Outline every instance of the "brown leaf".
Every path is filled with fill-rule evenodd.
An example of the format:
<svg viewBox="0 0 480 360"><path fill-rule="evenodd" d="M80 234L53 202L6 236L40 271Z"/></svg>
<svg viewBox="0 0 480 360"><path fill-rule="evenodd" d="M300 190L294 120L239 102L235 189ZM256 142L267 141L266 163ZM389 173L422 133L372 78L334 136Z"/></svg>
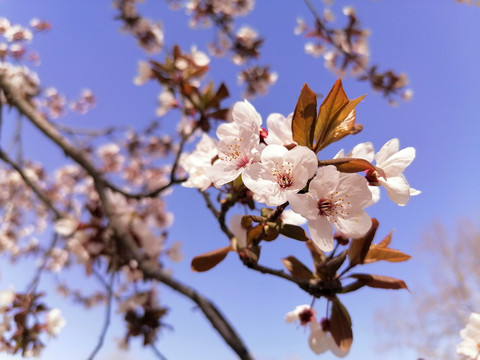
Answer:
<svg viewBox="0 0 480 360"><path fill-rule="evenodd" d="M408 289L408 288L403 280L385 276L368 274L353 274L349 276L358 280L365 285L373 288L392 289Z"/></svg>
<svg viewBox="0 0 480 360"><path fill-rule="evenodd" d="M372 225L369 231L361 238L353 239L349 246L348 253L350 265L354 266L360 264L362 264L368 252L377 230L379 225L379 221L372 217Z"/></svg>
<svg viewBox="0 0 480 360"><path fill-rule="evenodd" d="M412 257L400 251L395 249L385 248L375 244L372 244L364 260L364 264L380 261L382 260L390 262L401 262L409 260Z"/></svg>
<svg viewBox="0 0 480 360"><path fill-rule="evenodd" d="M338 79L327 96L321 104L317 120L314 129L314 151L317 152L334 142L339 140L348 135L356 132L355 123L355 106L366 96L362 96L350 101L344 92L341 79Z"/></svg>
<svg viewBox="0 0 480 360"><path fill-rule="evenodd" d="M282 262L287 270L296 278L298 279L307 280L314 278L314 275L306 266L293 256L290 256L282 259Z"/></svg>
<svg viewBox="0 0 480 360"><path fill-rule="evenodd" d="M293 239L301 241L308 241L309 239L305 231L302 227L296 225L288 224L283 223L280 228L280 234Z"/></svg>
<svg viewBox="0 0 480 360"><path fill-rule="evenodd" d="M294 111L292 122L292 126L293 140L297 142L297 145L306 146L312 149L313 141L313 132L315 125L317 110L317 98L315 93L309 88L307 84L304 83Z"/></svg>
<svg viewBox="0 0 480 360"><path fill-rule="evenodd" d="M348 351L350 348L353 341L352 322L347 310L340 302L337 297L332 302L332 306L330 320L330 331L338 347L343 351Z"/></svg>
<svg viewBox="0 0 480 360"><path fill-rule="evenodd" d="M377 246L385 248L390 244L392 239L393 231L391 231L381 242L377 244Z"/></svg>
<svg viewBox="0 0 480 360"><path fill-rule="evenodd" d="M228 253L233 250L231 245L223 248L218 249L196 256L192 259L191 266L191 270L198 272L203 272L209 270L214 267L224 259Z"/></svg>
<svg viewBox="0 0 480 360"><path fill-rule="evenodd" d="M396 249L392 249L388 247L391 241L392 237L392 232L390 232L380 243L371 245L367 254L364 259L364 263L371 263L376 262L382 260L390 262L402 262L407 260L412 257Z"/></svg>

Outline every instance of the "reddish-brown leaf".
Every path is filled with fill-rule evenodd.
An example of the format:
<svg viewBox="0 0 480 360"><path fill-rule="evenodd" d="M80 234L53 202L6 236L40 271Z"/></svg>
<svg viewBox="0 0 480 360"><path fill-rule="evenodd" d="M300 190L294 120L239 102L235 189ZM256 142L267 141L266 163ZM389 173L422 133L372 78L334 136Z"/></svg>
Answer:
<svg viewBox="0 0 480 360"><path fill-rule="evenodd" d="M411 256L404 253L399 250L382 247L376 244L372 244L364 260L364 264L380 261L382 260L390 262L401 262L409 260Z"/></svg>
<svg viewBox="0 0 480 360"><path fill-rule="evenodd" d="M348 253L350 264L354 266L360 264L362 264L367 254L379 225L379 221L372 217L372 225L369 231L361 238L353 239L349 246Z"/></svg>
<svg viewBox="0 0 480 360"><path fill-rule="evenodd" d="M308 241L309 239L305 231L302 227L296 225L288 224L283 223L280 228L280 234L293 239L301 241Z"/></svg>
<svg viewBox="0 0 480 360"><path fill-rule="evenodd" d="M373 288L392 289L408 289L408 288L403 280L385 276L368 274L353 274L349 276L356 279L365 285Z"/></svg>
<svg viewBox="0 0 480 360"><path fill-rule="evenodd" d="M293 140L297 142L297 145L306 146L312 149L313 139L313 133L315 125L317 110L317 101L316 94L309 88L307 84L304 83L294 111L292 122L292 126Z"/></svg>
<svg viewBox="0 0 480 360"><path fill-rule="evenodd" d="M352 322L347 310L340 302L336 297L332 302L332 306L330 320L330 330L335 341L337 345L341 350L345 351L349 350L353 341Z"/></svg>
<svg viewBox="0 0 480 360"><path fill-rule="evenodd" d="M198 272L203 272L209 270L214 267L224 259L228 253L228 252L232 251L232 246L228 246L223 248L218 249L196 256L192 259L191 266L191 270Z"/></svg>
<svg viewBox="0 0 480 360"><path fill-rule="evenodd" d="M367 254L364 260L364 263L371 263L376 262L382 260L390 262L402 262L407 260L412 257L396 249L392 249L388 247L391 241L392 237L392 232L390 232L380 243L371 245Z"/></svg>
<svg viewBox="0 0 480 360"><path fill-rule="evenodd" d="M303 280L309 280L313 278L314 278L314 274L301 262L296 258L294 256L290 256L282 259L282 262L287 270L292 274L295 278Z"/></svg>
<svg viewBox="0 0 480 360"><path fill-rule="evenodd" d="M338 79L327 96L321 104L317 120L314 129L314 151L317 152L334 142L335 142L348 135L357 132L355 125L355 108L360 101L365 97L363 96L350 101L344 92L341 79Z"/></svg>

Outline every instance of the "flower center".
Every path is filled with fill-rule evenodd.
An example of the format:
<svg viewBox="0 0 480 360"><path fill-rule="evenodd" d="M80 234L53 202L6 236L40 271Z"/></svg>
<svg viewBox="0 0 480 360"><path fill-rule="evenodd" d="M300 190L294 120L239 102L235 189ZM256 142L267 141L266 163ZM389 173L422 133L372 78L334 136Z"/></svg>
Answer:
<svg viewBox="0 0 480 360"><path fill-rule="evenodd" d="M250 159L247 154L243 153L240 143L242 142L242 138L234 138L234 142L226 145L228 151L224 152L221 160L228 161L234 161L237 170L241 168L245 167L250 163Z"/></svg>
<svg viewBox="0 0 480 360"><path fill-rule="evenodd" d="M285 173L281 173L277 174L277 182L279 186L283 189L290 187L292 185L293 181L291 174L284 172Z"/></svg>
<svg viewBox="0 0 480 360"><path fill-rule="evenodd" d="M299 317L301 324L301 325L305 325L314 320L314 313L312 309L310 308L306 308L308 309L304 309L303 311L299 313Z"/></svg>
<svg viewBox="0 0 480 360"><path fill-rule="evenodd" d="M348 210L351 206L351 204L348 200L348 193L338 197L338 192L330 194L329 198L321 197L317 202L317 207L319 211L319 215L327 217L328 220L335 222L338 217L342 218L344 219L350 215Z"/></svg>
<svg viewBox="0 0 480 360"><path fill-rule="evenodd" d="M237 170L241 168L246 167L250 162L250 160L248 156L244 154L242 154L242 155L236 158L236 164Z"/></svg>
<svg viewBox="0 0 480 360"><path fill-rule="evenodd" d="M317 203L317 207L319 211L319 215L328 217L329 216L335 211L335 205L331 200L324 198L320 198Z"/></svg>
<svg viewBox="0 0 480 360"><path fill-rule="evenodd" d="M276 163L276 167L272 174L277 180L277 182L281 189L285 189L289 187L293 184L292 167L291 163L287 162L279 166L279 163Z"/></svg>

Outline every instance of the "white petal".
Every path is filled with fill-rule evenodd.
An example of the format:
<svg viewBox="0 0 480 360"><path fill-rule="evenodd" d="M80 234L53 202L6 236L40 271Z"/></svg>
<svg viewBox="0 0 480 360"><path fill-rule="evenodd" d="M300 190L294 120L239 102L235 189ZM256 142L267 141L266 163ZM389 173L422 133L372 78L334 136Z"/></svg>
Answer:
<svg viewBox="0 0 480 360"><path fill-rule="evenodd" d="M243 215L239 214L235 214L229 221L230 229L237 240L239 247L242 248L246 247L247 235L247 229L243 228L241 225L241 220L243 216Z"/></svg>
<svg viewBox="0 0 480 360"><path fill-rule="evenodd" d="M352 150L347 156L348 157L359 158L364 159L370 162L374 161L374 149L372 143L368 142L364 142L366 143L361 143L355 146Z"/></svg>
<svg viewBox="0 0 480 360"><path fill-rule="evenodd" d="M297 213L308 219L314 220L318 218L319 211L317 207L317 201L311 195L307 193L308 194L287 194L287 199L289 203L292 210Z"/></svg>
<svg viewBox="0 0 480 360"><path fill-rule="evenodd" d="M283 163L284 159L284 156L288 153L288 149L281 145L272 144L265 147L262 152L261 159L262 163L266 165L273 165L276 163Z"/></svg>
<svg viewBox="0 0 480 360"><path fill-rule="evenodd" d="M387 177L393 177L398 176L403 173L406 167L409 166L415 157L415 150L412 146L407 148L403 149L398 152L387 159L381 164L377 163L380 168L384 171Z"/></svg>
<svg viewBox="0 0 480 360"><path fill-rule="evenodd" d="M335 228L339 231L345 234L346 236L354 238L362 236L370 229L371 225L371 219L369 215L363 210L359 210L359 212L352 216L344 219L345 218L338 217L334 223Z"/></svg>
<svg viewBox="0 0 480 360"><path fill-rule="evenodd" d="M301 167L307 169L308 178L311 178L315 173L318 167L318 159L316 154L311 150L307 147L303 146L297 146L291 150L285 155L284 160L295 164L295 168Z"/></svg>
<svg viewBox="0 0 480 360"><path fill-rule="evenodd" d="M232 115L234 121L242 124L252 122L259 126L263 123L260 115L253 106L246 99L242 102L236 102L233 108Z"/></svg>
<svg viewBox="0 0 480 360"><path fill-rule="evenodd" d="M410 188L410 196L414 196L418 195L422 193L421 191L413 188Z"/></svg>
<svg viewBox="0 0 480 360"><path fill-rule="evenodd" d="M273 144L286 145L294 143L293 138L291 126L292 120L292 115L286 118L282 115L278 113L274 113L269 115L266 121L268 129L268 135L266 139L267 144Z"/></svg>
<svg viewBox="0 0 480 360"><path fill-rule="evenodd" d="M332 227L330 223L326 218L318 215L316 220L308 220L308 225L310 236L312 240L322 251L327 252L333 250L334 246L333 232Z"/></svg>
<svg viewBox="0 0 480 360"><path fill-rule="evenodd" d="M214 186L218 188L225 184L230 182L237 178L243 170L243 168L238 169L233 162L227 161L216 161L213 166L209 169L207 169L207 176L211 179L214 184Z"/></svg>
<svg viewBox="0 0 480 360"><path fill-rule="evenodd" d="M345 198L345 201L349 202L353 208L363 208L369 204L372 198L372 194L368 186L369 186L367 180L363 176L356 174L341 174L336 190L338 193L338 197Z"/></svg>
<svg viewBox="0 0 480 360"><path fill-rule="evenodd" d="M332 165L327 166L319 168L315 177L310 183L309 188L309 192L318 198L320 198L335 191L340 177L340 172Z"/></svg>
<svg viewBox="0 0 480 360"><path fill-rule="evenodd" d="M281 217L282 221L287 224L296 225L300 225L298 226L304 225L307 221L308 220L299 214L289 209L282 211Z"/></svg>
<svg viewBox="0 0 480 360"><path fill-rule="evenodd" d="M311 349L315 354L320 354L325 352L330 349L329 348L327 341L326 334L320 327L316 329L311 331L308 342Z"/></svg>
<svg viewBox="0 0 480 360"><path fill-rule="evenodd" d="M395 138L389 141L385 144L383 146L377 153L375 156L375 159L377 163L381 168L383 166L382 165L388 158L392 156L399 151L399 139Z"/></svg>
<svg viewBox="0 0 480 360"><path fill-rule="evenodd" d="M379 179L380 185L384 186L390 199L396 203L400 206L404 206L408 203L410 196L410 188L408 183L402 175L397 177L392 177L387 179L387 182L382 178Z"/></svg>

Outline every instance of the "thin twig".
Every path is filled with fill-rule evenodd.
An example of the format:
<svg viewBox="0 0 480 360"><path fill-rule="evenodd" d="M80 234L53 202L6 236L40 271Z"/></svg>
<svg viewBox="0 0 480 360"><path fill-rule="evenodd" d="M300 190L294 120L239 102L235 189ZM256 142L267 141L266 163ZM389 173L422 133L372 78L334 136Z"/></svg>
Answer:
<svg viewBox="0 0 480 360"><path fill-rule="evenodd" d="M47 250L43 259L43 261L39 268L37 270L35 275L30 284L27 288L26 293L34 293L39 283L41 275L46 267L49 253L50 253L57 243L59 238L59 234L55 233L54 234Z"/></svg>
<svg viewBox="0 0 480 360"><path fill-rule="evenodd" d="M104 325L99 337L98 343L89 357L88 360L93 360L102 347L104 342L104 340L110 324L111 312L113 293L113 284L115 272L112 272L108 286L106 286L107 292L107 302L105 316Z"/></svg>
<svg viewBox="0 0 480 360"><path fill-rule="evenodd" d="M15 162L0 148L0 159L8 164L13 167L22 178L25 183L37 196L54 214L56 219L62 218L64 216L53 204L44 193L44 191L32 180L29 177L24 171L19 164Z"/></svg>
<svg viewBox="0 0 480 360"><path fill-rule="evenodd" d="M161 360L167 360L167 358L158 350L159 349L155 347L154 344L150 344L150 346L154 354Z"/></svg>

